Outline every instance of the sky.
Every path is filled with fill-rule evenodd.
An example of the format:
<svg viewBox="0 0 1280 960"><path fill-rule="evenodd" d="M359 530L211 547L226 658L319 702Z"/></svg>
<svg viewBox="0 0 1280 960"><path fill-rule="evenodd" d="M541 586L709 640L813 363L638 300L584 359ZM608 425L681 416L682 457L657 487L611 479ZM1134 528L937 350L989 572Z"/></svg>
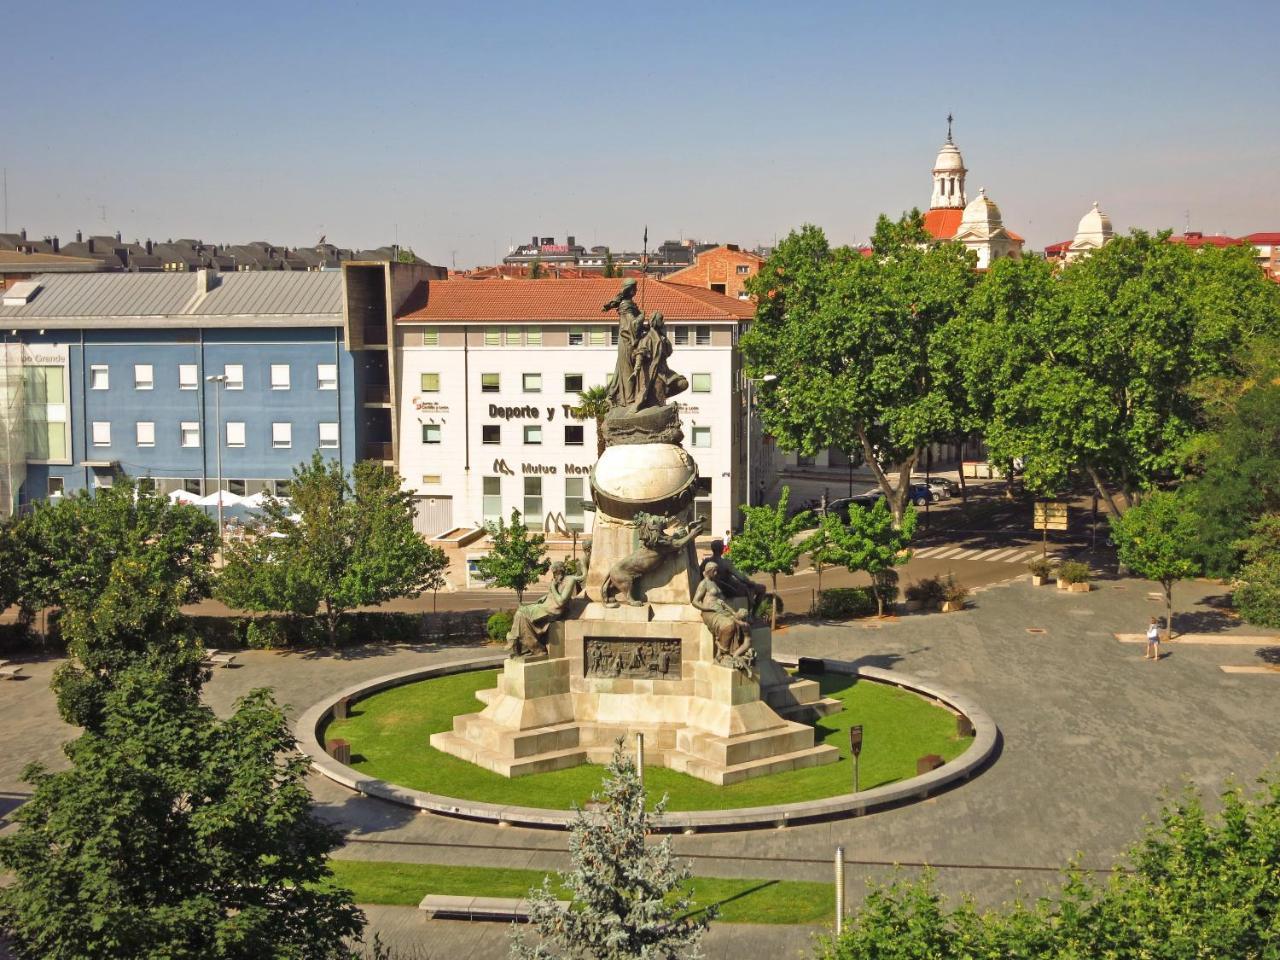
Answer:
<svg viewBox="0 0 1280 960"><path fill-rule="evenodd" d="M492 263L535 234L630 250L671 238L764 245L811 221L838 244L866 240L878 215L929 205L932 165L952 112L972 198L982 186L1032 249L1073 236L1077 222L1096 199L1117 226L1243 234L1280 230L1280 3L1228 1L1017 3L852 2L512 3L62 3L45 0L6 17L6 95L0 113L0 164L7 172L7 226L38 236L121 232L126 239L193 237L217 243L266 239L293 247L327 239L349 248L398 242L434 263L463 267Z"/></svg>

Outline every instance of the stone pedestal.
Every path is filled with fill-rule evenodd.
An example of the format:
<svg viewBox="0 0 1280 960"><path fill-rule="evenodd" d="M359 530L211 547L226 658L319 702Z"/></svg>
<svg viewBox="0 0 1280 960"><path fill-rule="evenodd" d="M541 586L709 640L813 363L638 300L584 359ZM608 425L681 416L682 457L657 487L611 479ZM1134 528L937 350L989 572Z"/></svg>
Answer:
<svg viewBox="0 0 1280 960"><path fill-rule="evenodd" d="M821 697L816 682L793 679L771 659L771 631L759 624L751 630L757 665L751 674L717 663L712 637L691 601L700 576L692 543L673 550L634 585L642 604L609 606L602 602L601 586L614 564L636 551L636 513L660 510L676 524L687 521L696 472L686 452L672 445L644 444L607 450L592 478L598 504L610 506L597 512L585 589L587 597L549 630L547 656L539 659L507 659L497 687L477 694L485 706L480 712L456 717L453 730L432 735L431 746L509 777L609 760L615 740L645 733L646 760L719 784L836 761L838 750L814 743L814 729L805 722L839 709L839 702Z"/></svg>

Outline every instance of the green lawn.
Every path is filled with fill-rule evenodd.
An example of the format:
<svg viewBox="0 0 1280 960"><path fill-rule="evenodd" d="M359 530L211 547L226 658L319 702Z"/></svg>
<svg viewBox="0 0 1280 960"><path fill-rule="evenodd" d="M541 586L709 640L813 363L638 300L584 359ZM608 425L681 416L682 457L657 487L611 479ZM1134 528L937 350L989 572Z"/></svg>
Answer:
<svg viewBox="0 0 1280 960"><path fill-rule="evenodd" d="M510 779L429 747L431 733L452 729L453 716L483 709L474 692L496 686L496 670L484 670L416 682L378 693L354 705L349 718L329 724L324 738L345 738L352 746L352 765L363 774L435 794L494 803L558 809L584 804L599 785L602 770L592 765ZM864 747L859 764L862 790L914 776L916 759L930 753L951 760L965 751L972 739L956 737L954 715L929 701L888 685L836 675L820 676L823 694L843 700L844 710L817 723L819 739L840 749L842 759L834 764L776 774L722 787L662 767L645 767L645 783L652 796L669 795L669 810L707 810L786 803L838 795L851 790L853 772L848 747L848 728L857 722L864 726Z"/></svg>
<svg viewBox="0 0 1280 960"><path fill-rule="evenodd" d="M523 898L532 887L541 885L545 873L537 870L455 866L379 861L339 860L330 860L336 883L353 891L357 903L416 906L426 894ZM824 883L750 879L695 878L691 882L692 895L699 910L714 902L721 907L720 919L726 922L794 924L823 922L834 917L833 886Z"/></svg>

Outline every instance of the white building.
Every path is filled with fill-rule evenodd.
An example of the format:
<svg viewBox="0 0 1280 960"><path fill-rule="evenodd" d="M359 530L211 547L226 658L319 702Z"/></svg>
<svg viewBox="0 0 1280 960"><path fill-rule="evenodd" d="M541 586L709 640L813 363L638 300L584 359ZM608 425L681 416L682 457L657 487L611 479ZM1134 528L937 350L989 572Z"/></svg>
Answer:
<svg viewBox="0 0 1280 960"><path fill-rule="evenodd" d="M1091 209L1080 219L1075 237L1066 252L1066 260L1071 261L1097 250L1114 238L1114 232L1110 218L1100 210L1098 202L1094 201Z"/></svg>
<svg viewBox="0 0 1280 960"><path fill-rule="evenodd" d="M420 532L431 536L508 517L514 507L535 528L591 530L589 470L597 458L596 423L573 416L580 390L607 383L616 363L616 316L601 309L619 290L620 279L570 279L432 282L426 305L397 317L396 372L400 471L407 488L420 497ZM689 389L674 399L680 404L685 447L696 460L701 481L694 508L716 534L734 526L743 494L738 370L735 349L741 324L753 315L753 305L710 291L643 278L635 300L645 313L662 312L675 350L668 364L690 381Z"/></svg>

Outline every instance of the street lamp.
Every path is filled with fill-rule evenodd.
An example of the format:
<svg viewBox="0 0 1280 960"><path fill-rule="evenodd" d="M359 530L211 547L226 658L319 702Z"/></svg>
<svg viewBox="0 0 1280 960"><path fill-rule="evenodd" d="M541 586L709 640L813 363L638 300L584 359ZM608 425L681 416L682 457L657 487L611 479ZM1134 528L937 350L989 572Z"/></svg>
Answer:
<svg viewBox="0 0 1280 960"><path fill-rule="evenodd" d="M755 384L775 381L778 377L773 374L767 374L758 378L745 377L746 387L746 475L747 501L748 505L753 505L752 492L751 456L752 440L752 427L751 423Z"/></svg>
<svg viewBox="0 0 1280 960"><path fill-rule="evenodd" d="M219 544L219 555L222 551L224 526L223 521L222 475L221 442L221 422L220 403L221 393L227 381L227 375L207 375L206 381L215 384L215 431L216 449L217 491L216 495Z"/></svg>

